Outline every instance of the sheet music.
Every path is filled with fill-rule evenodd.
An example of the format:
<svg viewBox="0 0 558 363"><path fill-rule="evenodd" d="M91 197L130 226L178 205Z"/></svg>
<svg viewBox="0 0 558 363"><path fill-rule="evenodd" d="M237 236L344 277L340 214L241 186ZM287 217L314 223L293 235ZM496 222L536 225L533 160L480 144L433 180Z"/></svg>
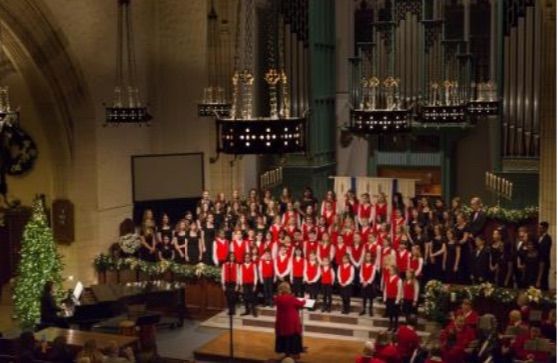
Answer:
<svg viewBox="0 0 558 363"><path fill-rule="evenodd" d="M305 301L304 308L311 309L315 306L316 302L316 300L314 299L306 299L300 298L297 300L301 301Z"/></svg>

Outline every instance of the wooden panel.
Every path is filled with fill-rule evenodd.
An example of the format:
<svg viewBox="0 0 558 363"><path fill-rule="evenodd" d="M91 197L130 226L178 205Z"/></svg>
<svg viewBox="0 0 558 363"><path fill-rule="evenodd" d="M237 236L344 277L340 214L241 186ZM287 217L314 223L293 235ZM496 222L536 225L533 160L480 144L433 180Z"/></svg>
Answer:
<svg viewBox="0 0 558 363"><path fill-rule="evenodd" d="M187 282L186 285L186 290L185 296L186 304L188 308L202 309L205 302L205 297L202 291L202 285L197 282Z"/></svg>
<svg viewBox="0 0 558 363"><path fill-rule="evenodd" d="M221 287L218 283L208 282L206 284L207 308L207 309L214 310L221 310L226 307L226 303L224 294Z"/></svg>
<svg viewBox="0 0 558 363"><path fill-rule="evenodd" d="M74 205L70 200L64 199L55 199L52 204L52 225L54 237L55 240L60 243L70 243L74 241Z"/></svg>
<svg viewBox="0 0 558 363"><path fill-rule="evenodd" d="M132 270L120 270L118 276L118 282L122 283L135 282L137 281L137 272Z"/></svg>

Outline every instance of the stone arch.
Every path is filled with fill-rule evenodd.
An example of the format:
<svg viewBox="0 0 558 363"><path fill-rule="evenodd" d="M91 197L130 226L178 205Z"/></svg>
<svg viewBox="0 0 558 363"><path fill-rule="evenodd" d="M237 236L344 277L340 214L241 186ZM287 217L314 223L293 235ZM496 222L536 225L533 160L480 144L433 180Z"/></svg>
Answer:
<svg viewBox="0 0 558 363"><path fill-rule="evenodd" d="M67 194L67 185L71 177L70 170L75 151L75 134L76 122L87 122L95 119L95 109L84 78L76 59L71 53L67 39L43 0L5 0L0 3L0 20L5 26L3 37L5 51L14 67L23 77L34 99L37 109L48 114L49 124L42 127L49 141L49 146L56 161L54 173L56 181L55 196L63 196ZM88 127L94 142L95 132L94 121ZM12 100L13 105L17 105L17 100Z"/></svg>

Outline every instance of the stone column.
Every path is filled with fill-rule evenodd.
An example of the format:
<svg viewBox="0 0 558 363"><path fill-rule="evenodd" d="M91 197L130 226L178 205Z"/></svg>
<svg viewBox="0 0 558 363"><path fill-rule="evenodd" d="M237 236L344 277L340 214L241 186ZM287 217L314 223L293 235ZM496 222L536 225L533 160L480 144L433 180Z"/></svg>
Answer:
<svg viewBox="0 0 558 363"><path fill-rule="evenodd" d="M539 196L540 220L550 222L549 232L553 239L550 275L550 289L556 289L556 245L557 241L556 228L556 114L555 110L556 104L556 87L555 83L556 77L556 55L555 32L556 20L555 16L556 8L555 0L544 0L541 38L542 56L540 60L541 73L540 88L541 86L540 119L540 161Z"/></svg>

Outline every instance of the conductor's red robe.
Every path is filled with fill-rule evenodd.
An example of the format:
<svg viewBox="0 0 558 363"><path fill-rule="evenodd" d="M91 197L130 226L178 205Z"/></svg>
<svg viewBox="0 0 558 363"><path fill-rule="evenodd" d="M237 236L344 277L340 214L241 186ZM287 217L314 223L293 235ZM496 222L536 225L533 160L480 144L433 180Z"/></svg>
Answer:
<svg viewBox="0 0 558 363"><path fill-rule="evenodd" d="M299 311L304 305L304 301L298 300L295 296L288 294L280 295L275 297L276 312L275 331L277 336L288 336L296 334L302 334L302 328L299 315Z"/></svg>

